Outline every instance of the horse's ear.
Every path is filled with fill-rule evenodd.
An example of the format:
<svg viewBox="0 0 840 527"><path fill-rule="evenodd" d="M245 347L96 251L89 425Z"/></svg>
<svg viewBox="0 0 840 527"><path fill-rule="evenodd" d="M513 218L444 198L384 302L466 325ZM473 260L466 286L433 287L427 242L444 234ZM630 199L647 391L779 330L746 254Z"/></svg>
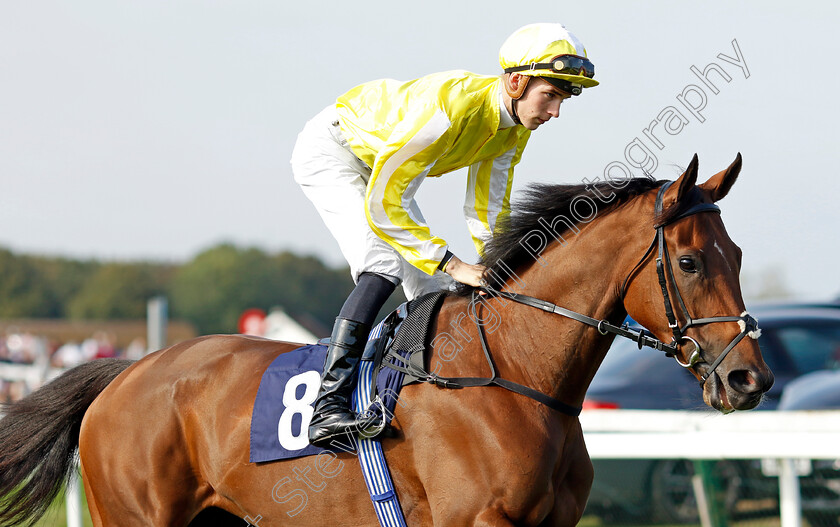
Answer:
<svg viewBox="0 0 840 527"><path fill-rule="evenodd" d="M685 171L667 191L664 200L666 204L678 203L689 193L696 183L699 163L696 152L689 165Z"/></svg>
<svg viewBox="0 0 840 527"><path fill-rule="evenodd" d="M735 159L728 168L714 175L707 181L699 186L704 192L708 194L712 202L716 202L726 196L739 175L742 164L742 158L739 152Z"/></svg>

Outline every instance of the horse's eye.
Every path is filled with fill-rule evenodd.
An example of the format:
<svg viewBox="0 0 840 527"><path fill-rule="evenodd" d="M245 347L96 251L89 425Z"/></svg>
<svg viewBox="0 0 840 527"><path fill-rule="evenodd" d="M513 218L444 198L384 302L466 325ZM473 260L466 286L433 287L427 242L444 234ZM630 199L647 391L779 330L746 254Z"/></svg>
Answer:
<svg viewBox="0 0 840 527"><path fill-rule="evenodd" d="M697 273L697 268L695 262L693 258L687 256L679 257L679 266L682 271L690 273Z"/></svg>

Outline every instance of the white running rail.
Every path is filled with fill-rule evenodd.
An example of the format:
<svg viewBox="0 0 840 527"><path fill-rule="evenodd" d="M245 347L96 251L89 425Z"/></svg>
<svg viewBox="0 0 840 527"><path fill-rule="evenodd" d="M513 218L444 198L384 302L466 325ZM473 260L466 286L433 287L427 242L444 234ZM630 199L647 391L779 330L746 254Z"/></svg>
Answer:
<svg viewBox="0 0 840 527"><path fill-rule="evenodd" d="M840 459L840 411L754 411L724 415L711 412L620 410L590 410L582 413L580 419L589 453L592 458L619 459L763 459L778 460L779 471L781 527L801 527L801 504L794 460L803 459Z"/></svg>

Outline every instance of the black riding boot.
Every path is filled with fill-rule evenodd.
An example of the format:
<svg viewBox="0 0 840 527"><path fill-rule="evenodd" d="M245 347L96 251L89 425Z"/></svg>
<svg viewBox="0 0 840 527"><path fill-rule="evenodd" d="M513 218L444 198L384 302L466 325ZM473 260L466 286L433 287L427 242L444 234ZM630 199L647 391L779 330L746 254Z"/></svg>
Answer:
<svg viewBox="0 0 840 527"><path fill-rule="evenodd" d="M320 390L315 403L315 411L308 430L309 442L315 446L326 447L333 438L355 428L357 431L362 424L351 408L351 397L354 386L353 381L356 367L364 350L369 333L371 329L370 325L338 317L333 329L323 371Z"/></svg>

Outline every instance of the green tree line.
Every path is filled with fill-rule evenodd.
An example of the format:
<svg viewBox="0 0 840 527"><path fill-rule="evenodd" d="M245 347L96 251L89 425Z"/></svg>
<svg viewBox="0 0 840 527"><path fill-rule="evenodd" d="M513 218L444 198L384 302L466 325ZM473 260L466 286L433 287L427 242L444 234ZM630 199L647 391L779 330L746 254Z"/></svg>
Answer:
<svg viewBox="0 0 840 527"><path fill-rule="evenodd" d="M201 334L235 332L239 316L247 308L269 309L279 306L292 316L308 314L329 328L353 285L348 269L331 269L317 258L286 252L272 254L256 248L242 248L229 244L222 244L203 251L188 262L181 264L150 262L108 262L16 254L6 249L0 249L0 318L122 319L145 318L147 299L161 294L169 299L171 318L190 321ZM395 294L386 308L391 308L404 299Z"/></svg>

